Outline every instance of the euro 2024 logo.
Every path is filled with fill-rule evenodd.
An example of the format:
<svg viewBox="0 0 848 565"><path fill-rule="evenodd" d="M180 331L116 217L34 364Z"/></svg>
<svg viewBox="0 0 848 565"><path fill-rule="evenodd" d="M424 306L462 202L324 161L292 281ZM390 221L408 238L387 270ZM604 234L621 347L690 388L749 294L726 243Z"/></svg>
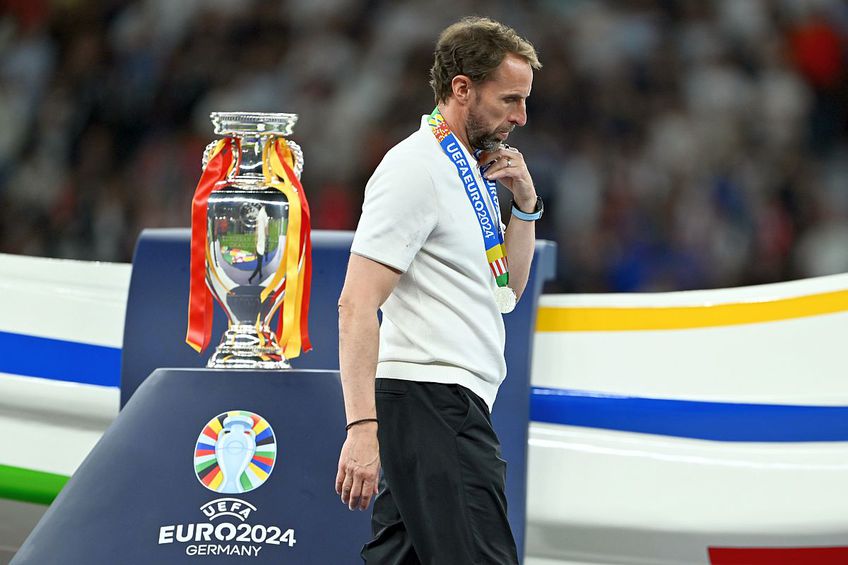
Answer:
<svg viewBox="0 0 848 565"><path fill-rule="evenodd" d="M202 484L209 489L219 493L235 494L248 492L261 486L269 477L273 469L276 457L276 442L272 428L264 418L251 412L243 411L230 411L212 418L199 435L195 450L194 461L196 475Z"/></svg>
<svg viewBox="0 0 848 565"><path fill-rule="evenodd" d="M252 491L266 482L273 470L277 453L275 436L269 423L259 415L248 411L232 410L216 416L204 426L195 445L194 458L195 475L202 485L216 493L237 494ZM283 530L277 526L252 525L245 523L235 524L225 521L214 524L215 520L229 516L244 522L256 507L245 501L234 498L221 498L209 502L200 508L210 523L177 524L160 527L159 544L186 543L186 555L229 555L256 556L267 545L280 545L285 542L292 548L296 542L293 529Z"/></svg>

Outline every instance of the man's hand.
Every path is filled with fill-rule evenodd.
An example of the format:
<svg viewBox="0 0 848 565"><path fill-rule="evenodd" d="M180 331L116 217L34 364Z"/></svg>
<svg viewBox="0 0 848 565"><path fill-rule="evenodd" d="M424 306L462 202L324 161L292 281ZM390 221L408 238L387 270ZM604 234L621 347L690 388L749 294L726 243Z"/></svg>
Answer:
<svg viewBox="0 0 848 565"><path fill-rule="evenodd" d="M377 495L380 469L379 446L376 433L377 423L369 422L354 426L349 431L341 451L336 482L336 492L340 495L342 502L352 510L358 509L363 510L367 509L373 496Z"/></svg>
<svg viewBox="0 0 848 565"><path fill-rule="evenodd" d="M534 210L536 203L536 193L532 179L526 165L523 155L515 148L505 146L498 149L481 153L478 161L483 165L493 162L484 173L485 178L501 182L512 194L516 205L523 210Z"/></svg>

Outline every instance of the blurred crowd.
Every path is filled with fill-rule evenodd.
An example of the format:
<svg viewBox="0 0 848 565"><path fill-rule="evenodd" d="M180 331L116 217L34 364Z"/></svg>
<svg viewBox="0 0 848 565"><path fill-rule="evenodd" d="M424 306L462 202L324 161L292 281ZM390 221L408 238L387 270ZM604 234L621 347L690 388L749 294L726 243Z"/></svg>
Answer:
<svg viewBox="0 0 848 565"><path fill-rule="evenodd" d="M315 229L354 229L366 181L386 150L415 130L434 104L427 77L438 32L463 14L487 15L513 26L536 46L544 67L537 72L528 106L529 124L509 138L525 155L547 210L537 235L559 242L558 275L548 292L648 291L739 286L848 271L848 4L841 0L427 0L0 0L0 252L109 261L129 261L140 229L186 225L203 149L213 137L208 112L230 110L296 112L300 115L293 137L305 151L303 182L312 206Z"/></svg>

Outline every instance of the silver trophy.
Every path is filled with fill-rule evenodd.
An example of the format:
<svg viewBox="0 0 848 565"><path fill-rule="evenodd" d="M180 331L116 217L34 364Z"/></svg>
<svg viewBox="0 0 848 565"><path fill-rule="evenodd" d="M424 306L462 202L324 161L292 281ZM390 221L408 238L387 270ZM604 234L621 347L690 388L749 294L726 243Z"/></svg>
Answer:
<svg viewBox="0 0 848 565"><path fill-rule="evenodd" d="M219 346L206 364L210 368L279 369L290 368L274 332L270 329L271 318L283 300L285 291L279 292L286 280L279 279L264 302L261 298L263 291L271 284L283 258L286 247L289 204L285 194L267 185L263 170L263 148L270 138L289 136L298 117L294 114L277 113L216 112L210 115L216 135L238 138L240 149L238 164L224 181L209 195L207 213L206 281L211 292L228 316L229 326ZM294 172L299 179L303 165L303 154L298 144L285 139L294 157ZM203 166L205 170L214 142L204 152Z"/></svg>

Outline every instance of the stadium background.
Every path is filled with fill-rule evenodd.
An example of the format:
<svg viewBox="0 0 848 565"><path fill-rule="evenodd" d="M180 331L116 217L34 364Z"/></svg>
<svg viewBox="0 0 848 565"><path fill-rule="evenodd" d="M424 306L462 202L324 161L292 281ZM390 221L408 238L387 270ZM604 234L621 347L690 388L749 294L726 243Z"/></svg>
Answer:
<svg viewBox="0 0 848 565"><path fill-rule="evenodd" d="M510 138L524 153L548 209L537 235L559 242L559 275L547 292L657 291L755 284L848 271L848 72L848 4L838 0L643 0L607 2L593 0L451 1L323 0L270 2L254 0L2 0L0 36L0 252L106 261L129 261L137 235L145 227L188 226L190 198L198 178L202 149L212 137L208 116L211 110L289 111L301 114L293 138L304 147L306 163L303 180L314 209L314 228L354 229L366 180L386 150L415 129L434 102L426 81L438 30L463 14L485 14L513 26L535 44L545 67L535 77L527 127Z"/></svg>

